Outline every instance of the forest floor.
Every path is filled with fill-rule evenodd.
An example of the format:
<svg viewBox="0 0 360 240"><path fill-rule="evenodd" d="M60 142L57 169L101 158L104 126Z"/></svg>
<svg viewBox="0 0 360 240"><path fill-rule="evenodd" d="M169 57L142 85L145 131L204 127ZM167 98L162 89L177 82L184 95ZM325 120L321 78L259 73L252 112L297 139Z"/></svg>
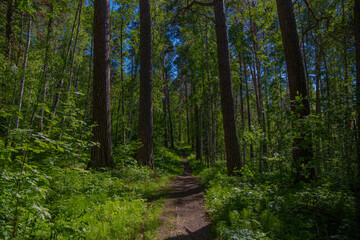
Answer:
<svg viewBox="0 0 360 240"><path fill-rule="evenodd" d="M183 150L183 157L184 170L183 175L176 178L170 181L170 189L165 201L165 205L162 213L159 219L162 223L162 224L156 238L158 240L206 240L211 239L210 228L211 230L210 221L205 210L204 201L204 191L197 177L192 176L192 172Z"/></svg>

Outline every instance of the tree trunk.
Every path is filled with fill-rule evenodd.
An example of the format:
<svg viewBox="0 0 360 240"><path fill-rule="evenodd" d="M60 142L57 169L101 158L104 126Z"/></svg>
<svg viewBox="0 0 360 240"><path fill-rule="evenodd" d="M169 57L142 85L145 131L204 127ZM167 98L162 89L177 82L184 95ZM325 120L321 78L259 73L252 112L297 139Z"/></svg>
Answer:
<svg viewBox="0 0 360 240"><path fill-rule="evenodd" d="M241 76L240 78L240 99L240 106L241 124L241 140L243 147L242 146L243 156L243 161L245 162L246 157L245 152L246 154L246 148L244 136L245 126L244 108L243 89L243 81ZM242 63L240 53L238 57L239 65L239 75L242 76L241 71L242 73Z"/></svg>
<svg viewBox="0 0 360 240"><path fill-rule="evenodd" d="M67 105L69 102L71 90L71 86L73 81L73 74L74 64L76 53L78 40L80 27L82 7L82 0L79 1L78 13L78 17L77 21L78 21L77 25L77 29L74 46L71 58L71 62L69 75L68 82L67 90L66 103ZM63 131L64 123L65 125L66 112L65 112L61 122L61 130L59 138L61 140L62 135Z"/></svg>
<svg viewBox="0 0 360 240"><path fill-rule="evenodd" d="M319 49L321 47L316 44L315 47L315 68L316 86L316 101L315 99L316 105L316 113L319 114L320 114L321 110L320 105L320 91L321 73L321 53Z"/></svg>
<svg viewBox="0 0 360 240"><path fill-rule="evenodd" d="M121 89L121 97L118 102L117 114L116 125L115 144L117 146L119 142L119 120L121 120L122 131L122 142L125 143L125 138L126 140L125 134L124 107L124 71L123 66L124 62L123 55L123 30L124 32L123 25L124 20L125 19L121 18L120 31L120 61ZM121 109L121 115L120 112L120 107Z"/></svg>
<svg viewBox="0 0 360 240"><path fill-rule="evenodd" d="M226 22L224 2L223 0L214 0L215 23L217 42L219 75L221 95L221 102L223 118L223 123L225 138L224 136L225 143L227 162L227 173L232 175L235 170L240 170L243 165L241 157L240 147L237 133L234 112L234 104L232 86L230 62L229 42Z"/></svg>
<svg viewBox="0 0 360 240"><path fill-rule="evenodd" d="M147 165L153 168L153 117L152 94L152 56L151 31L150 0L139 0L140 10L140 88L139 111L138 138L142 145L137 152L137 162L142 165Z"/></svg>
<svg viewBox="0 0 360 240"><path fill-rule="evenodd" d="M171 113L170 100L169 89L167 84L167 82L165 86L166 88L166 101L168 109L169 122L170 128L170 147L173 148L174 148L174 136L172 120Z"/></svg>
<svg viewBox="0 0 360 240"><path fill-rule="evenodd" d="M23 26L24 16L23 12L21 12L20 25L19 42L17 55L16 62L16 66L20 65L19 64L19 62L21 54L22 43L23 31Z"/></svg>
<svg viewBox="0 0 360 240"><path fill-rule="evenodd" d="M358 173L357 180L358 180L356 188L357 188L357 208L356 206L357 212L357 222L359 227L360 225L360 0L355 0L354 9L355 34L356 57L356 104L357 110L356 108L357 118L357 145L356 149L357 153L357 160L358 170L357 175Z"/></svg>
<svg viewBox="0 0 360 240"><path fill-rule="evenodd" d="M358 175L358 179L360 179L360 0L355 0L354 11L355 33L356 56L356 96L357 102L356 100L357 108L357 134L358 138L357 149L357 153Z"/></svg>
<svg viewBox="0 0 360 240"><path fill-rule="evenodd" d="M190 129L189 112L189 103L188 90L188 86L186 81L185 84L185 90L186 106L186 112L187 128L187 144L190 145L190 137L191 139Z"/></svg>
<svg viewBox="0 0 360 240"><path fill-rule="evenodd" d="M211 157L211 163L213 167L214 165L216 160L217 148L217 121L218 97L218 89L216 86L214 93L214 104L213 115L212 120L213 118L212 135L212 139L213 137L212 144L213 144L212 149L213 149Z"/></svg>
<svg viewBox="0 0 360 240"><path fill-rule="evenodd" d="M93 63L93 37L91 37L90 55L89 67L88 84L87 93L86 97L85 108L83 118L83 123L82 130L81 134L80 139L83 139L84 129L85 131L86 120L89 109L89 105L91 88L92 79Z"/></svg>
<svg viewBox="0 0 360 240"><path fill-rule="evenodd" d="M6 31L7 47L6 45L5 55L8 59L9 63L11 59L11 45L13 33L12 30L12 25L14 9L14 1L12 0L8 0L7 13Z"/></svg>
<svg viewBox="0 0 360 240"><path fill-rule="evenodd" d="M163 54L162 65L162 74L164 85L163 91L164 97L163 102L163 106L164 124L164 145L167 149L169 147L168 136L168 125L167 108L167 88L165 68L165 53Z"/></svg>
<svg viewBox="0 0 360 240"><path fill-rule="evenodd" d="M178 132L179 130L178 141L181 142L182 140L182 133L181 118L181 112L180 110L178 118L179 122L178 125L179 123L179 129Z"/></svg>
<svg viewBox="0 0 360 240"><path fill-rule="evenodd" d="M299 136L294 138L292 151L293 163L296 169L295 184L301 181L306 182L315 179L315 172L313 167L309 166L309 164L312 159L313 155L311 138L309 133L310 129L305 129L301 122L305 120L304 118L310 114L310 108L308 99L306 82L303 64L299 44L299 39L297 33L297 29L294 14L292 0L276 0L279 20L282 35L282 39L285 53L285 58L287 66L287 71L289 80L290 100L291 110L295 116L295 122L293 126L299 131ZM305 166L305 172L303 169Z"/></svg>
<svg viewBox="0 0 360 240"><path fill-rule="evenodd" d="M66 52L65 59L62 70L62 75L58 84L56 87L57 90L59 90L62 88L64 81L64 77L70 53L70 52L72 45L74 33L76 25L76 20L77 22L79 12L82 5L82 1L80 0L78 6L73 24L72 29L69 45ZM55 102L53 107L51 119L54 119L57 109L58 106L60 102L60 98L61 94L60 93L56 93L55 98Z"/></svg>
<svg viewBox="0 0 360 240"><path fill-rule="evenodd" d="M246 64L244 56L243 58L243 64L245 79L245 87L247 103L247 112L248 128L250 133L252 132L251 119L250 104L249 91L248 80ZM253 146L251 142L249 148L250 154L250 160L253 159ZM244 160L245 162L245 159Z"/></svg>
<svg viewBox="0 0 360 240"><path fill-rule="evenodd" d="M135 61L133 76L132 88L130 100L129 115L128 121L128 125L127 129L130 129L131 125L130 127L132 116L133 101L134 97L135 89L137 82L138 64L138 62L135 51L135 47L134 49L134 63ZM131 138L130 132L128 132L129 136L128 135L127 139Z"/></svg>
<svg viewBox="0 0 360 240"><path fill-rule="evenodd" d="M111 126L110 103L110 17L110 0L94 0L94 26L93 30L94 36L94 59L93 76L94 80L93 85L93 123L97 125L93 129L93 137L92 141L101 144L93 147L91 151L91 160L88 165L88 168L115 167L115 164L113 158L112 143Z"/></svg>
<svg viewBox="0 0 360 240"><path fill-rule="evenodd" d="M20 84L19 94L18 107L18 114L20 114L16 117L15 124L15 129L18 129L19 125L19 116L21 113L22 102L23 98L24 86L25 82L26 74L27 63L30 45L31 35L31 26L32 20L31 22L31 17L29 14L29 20L27 34L27 41L24 59L23 66L23 71L22 78Z"/></svg>
<svg viewBox="0 0 360 240"><path fill-rule="evenodd" d="M200 128L200 123L199 114L199 110L197 105L195 105L195 114L196 134L195 146L196 148L196 160L201 160L202 156L201 151L201 145Z"/></svg>
<svg viewBox="0 0 360 240"><path fill-rule="evenodd" d="M52 31L52 27L53 19L51 15L50 14L49 18L47 35L46 36L46 42L45 59L43 71L43 79L44 83L42 99L41 102L42 104L40 112L39 127L39 132L42 132L43 128L44 119L45 107L44 105L45 103L47 88L47 82L48 84L47 77L47 72L49 64L49 59L50 43L50 39ZM51 3L50 8L50 12L52 15L53 11L53 6Z"/></svg>
<svg viewBox="0 0 360 240"><path fill-rule="evenodd" d="M166 92L166 88L164 87L163 93L164 91L163 106L164 122L164 145L167 149L169 147L168 140L168 132L167 109L167 103Z"/></svg>

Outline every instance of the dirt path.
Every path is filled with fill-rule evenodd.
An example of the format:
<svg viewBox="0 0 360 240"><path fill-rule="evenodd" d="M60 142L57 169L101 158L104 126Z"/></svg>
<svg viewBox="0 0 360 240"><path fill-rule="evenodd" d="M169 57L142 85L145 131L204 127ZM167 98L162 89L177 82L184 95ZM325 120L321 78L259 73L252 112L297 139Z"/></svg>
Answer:
<svg viewBox="0 0 360 240"><path fill-rule="evenodd" d="M184 157L184 171L183 175L176 178L171 181L171 187L169 196L165 201L165 206L160 220L163 224L157 236L156 240L206 240L211 239L210 234L210 221L208 220L204 206L204 200L203 198L204 192L199 182L199 179L191 175L191 168L183 153Z"/></svg>

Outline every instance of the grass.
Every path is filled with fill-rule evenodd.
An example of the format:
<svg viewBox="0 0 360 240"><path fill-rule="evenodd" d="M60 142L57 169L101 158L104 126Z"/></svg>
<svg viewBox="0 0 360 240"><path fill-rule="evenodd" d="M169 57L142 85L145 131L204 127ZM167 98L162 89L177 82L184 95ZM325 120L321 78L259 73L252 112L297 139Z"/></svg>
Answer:
<svg viewBox="0 0 360 240"><path fill-rule="evenodd" d="M0 193L0 201L2 205L0 212L1 225L0 230L0 238L10 239L13 230L14 202L19 198L19 210L17 216L17 239L153 239L159 224L158 218L161 213L164 202L160 196L167 182L172 178L182 173L182 159L178 149L170 150L160 147L155 150L155 170L145 167L139 167L129 155L126 162L121 159L115 159L119 162L125 162L114 169L105 169L101 171L85 170L85 163L79 163L70 167L59 167L55 165L45 164L30 168L26 168L20 191L17 185L17 173L6 172L1 174L0 185L5 190Z"/></svg>

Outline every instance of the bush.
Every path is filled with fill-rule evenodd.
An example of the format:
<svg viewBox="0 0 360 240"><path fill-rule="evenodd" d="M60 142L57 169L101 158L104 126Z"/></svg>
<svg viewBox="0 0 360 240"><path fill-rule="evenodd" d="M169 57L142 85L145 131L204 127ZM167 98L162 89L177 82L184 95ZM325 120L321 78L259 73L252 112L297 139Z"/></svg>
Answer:
<svg viewBox="0 0 360 240"><path fill-rule="evenodd" d="M218 164L216 168L206 169L199 173L202 182L206 188L206 206L215 226L216 233L222 239L338 239L356 239L352 222L354 210L354 198L345 192L335 190L326 185L308 185L297 189L284 186L282 177L278 180L273 174L255 175L251 168L246 166L240 170L238 175L232 176L226 176L225 165Z"/></svg>

